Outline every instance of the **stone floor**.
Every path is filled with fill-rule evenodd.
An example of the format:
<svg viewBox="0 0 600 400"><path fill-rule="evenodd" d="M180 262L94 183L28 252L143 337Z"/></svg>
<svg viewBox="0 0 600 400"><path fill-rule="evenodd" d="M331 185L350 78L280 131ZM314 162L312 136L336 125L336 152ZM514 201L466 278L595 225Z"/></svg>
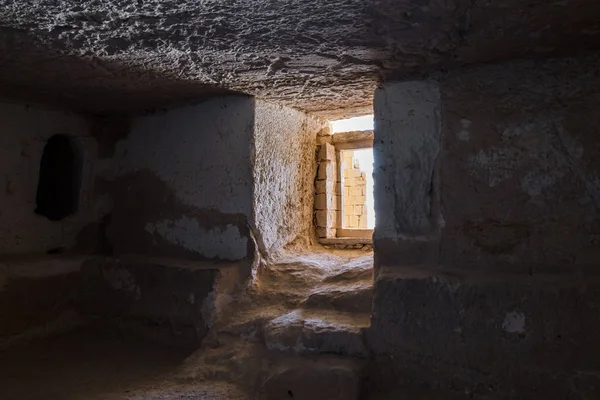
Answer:
<svg viewBox="0 0 600 400"><path fill-rule="evenodd" d="M249 399L234 386L175 381L171 378L191 350L166 346L96 327L90 327L56 337L39 340L0 351L0 399L5 400L139 400L143 399L162 400L191 399L221 400L230 399L240 400Z"/></svg>
<svg viewBox="0 0 600 400"><path fill-rule="evenodd" d="M360 251L314 251L310 253L285 255L262 266L259 270L255 282L228 307L232 311L222 317L203 347L188 358L179 376L192 381L205 380L240 383L251 391L270 399L313 399L317 398L340 399L358 399L360 388L360 372L368 354L362 333L369 325L373 285L373 252Z"/></svg>
<svg viewBox="0 0 600 400"><path fill-rule="evenodd" d="M363 334L369 326L373 285L373 253L364 251L329 251L317 250L310 253L285 255L260 267L255 282L233 299L200 349L182 349L149 342L101 328L89 328L58 337L41 340L0 352L0 384L3 400L46 399L50 400L113 399L157 400L194 399L218 400L267 399L271 400L288 399L421 399L452 398L448 394L412 389L393 393L361 392L361 380L369 358Z"/></svg>

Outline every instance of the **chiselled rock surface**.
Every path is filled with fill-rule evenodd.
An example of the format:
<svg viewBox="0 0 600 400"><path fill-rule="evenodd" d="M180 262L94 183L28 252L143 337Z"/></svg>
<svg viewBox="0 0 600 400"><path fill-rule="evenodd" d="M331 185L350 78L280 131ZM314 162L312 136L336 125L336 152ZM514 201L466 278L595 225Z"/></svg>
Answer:
<svg viewBox="0 0 600 400"><path fill-rule="evenodd" d="M439 1L348 0L322 1L215 0L197 1L151 0L133 2L122 0L100 1L2 0L0 4L0 87L5 95L63 102L78 108L96 112L135 110L193 100L224 90L240 91L305 110L331 116L368 111L379 75L402 75L425 72L460 64L503 60L511 58L570 53L588 49L597 49L599 4L590 0L564 2L467 0Z"/></svg>
<svg viewBox="0 0 600 400"><path fill-rule="evenodd" d="M328 354L326 353L356 356L363 356L367 354L362 335L362 330L368 327L369 321L369 315L352 315L341 313L320 311L316 312L308 312L304 310L296 310L270 321L265 328L265 343L270 350L289 351L308 354L315 353Z"/></svg>
<svg viewBox="0 0 600 400"><path fill-rule="evenodd" d="M351 312L368 313L371 311L371 304L373 296L373 291L372 282L364 282L348 286L334 287L326 287L313 291L302 305L306 308L320 308Z"/></svg>
<svg viewBox="0 0 600 400"><path fill-rule="evenodd" d="M202 348L189 357L179 375L180 380L234 382L259 393L264 399L357 399L361 370L368 354L363 335L370 324L369 311L372 299L372 255L361 252L325 252L313 249L314 253L290 254L262 266L256 280L247 291L239 295L213 329L214 334L204 341ZM337 299L343 297L340 293L345 293L346 299L328 304L327 299ZM360 300L358 309L351 304L355 300Z"/></svg>

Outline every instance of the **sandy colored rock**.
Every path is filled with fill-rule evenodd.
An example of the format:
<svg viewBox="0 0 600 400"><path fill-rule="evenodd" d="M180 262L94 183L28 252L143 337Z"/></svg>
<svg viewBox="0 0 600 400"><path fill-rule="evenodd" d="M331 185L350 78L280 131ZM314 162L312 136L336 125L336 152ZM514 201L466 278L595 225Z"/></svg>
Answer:
<svg viewBox="0 0 600 400"><path fill-rule="evenodd" d="M373 290L372 283L368 282L338 287L326 287L313 291L302 305L305 308L311 308L332 309L338 311L365 313L369 313L371 309L371 304L373 296Z"/></svg>
<svg viewBox="0 0 600 400"><path fill-rule="evenodd" d="M267 348L271 350L289 351L301 354L319 353L324 354L328 353L355 356L365 356L367 352L363 339L362 330L369 325L368 315L363 316L347 314L336 312L296 310L270 321L265 327L264 336Z"/></svg>

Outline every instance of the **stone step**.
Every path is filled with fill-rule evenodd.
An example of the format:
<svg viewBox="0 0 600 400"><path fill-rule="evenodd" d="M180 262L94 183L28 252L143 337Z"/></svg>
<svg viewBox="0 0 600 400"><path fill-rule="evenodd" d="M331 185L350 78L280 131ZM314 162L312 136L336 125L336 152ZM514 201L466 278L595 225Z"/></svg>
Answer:
<svg viewBox="0 0 600 400"><path fill-rule="evenodd" d="M218 328L218 334L226 334L232 336L237 336L249 340L262 341L262 335L263 327L271 321L281 315L289 312L291 310L280 306L266 306L254 305L253 307L245 309L241 308L234 313L228 316L224 324Z"/></svg>
<svg viewBox="0 0 600 400"><path fill-rule="evenodd" d="M324 279L322 283L351 283L365 280L373 282L373 257L371 255L350 260L338 267L338 272L331 275Z"/></svg>
<svg viewBox="0 0 600 400"><path fill-rule="evenodd" d="M273 361L269 369L269 373L261 389L262 398L269 400L281 400L285 399L304 400L353 400L359 398L360 374L362 367L356 360L329 356L319 356L317 357L305 357L279 358Z"/></svg>
<svg viewBox="0 0 600 400"><path fill-rule="evenodd" d="M352 285L332 286L324 286L319 288L312 292L309 296L301 305L302 308L309 308L328 309L332 310L356 313L370 313L373 299L373 287L372 282L366 281L362 281Z"/></svg>
<svg viewBox="0 0 600 400"><path fill-rule="evenodd" d="M178 384L203 384L220 385L233 383L252 395L251 398L258 398L266 400L295 399L315 400L326 399L352 400L358 398L360 379L365 361L357 358L331 355L300 355L278 351L268 351L262 343L250 342L240 338L227 337L216 347L203 347L187 358L177 373L169 378Z"/></svg>
<svg viewBox="0 0 600 400"><path fill-rule="evenodd" d="M348 313L326 310L297 309L274 319L267 323L263 329L263 335L266 345L269 350L285 351L300 354L333 354L360 357L367 356L363 333L364 329L369 327L369 314Z"/></svg>
<svg viewBox="0 0 600 400"><path fill-rule="evenodd" d="M346 270L335 275L328 277L323 280L324 283L349 283L367 280L368 281L373 282L373 271L372 266L367 269L352 269Z"/></svg>

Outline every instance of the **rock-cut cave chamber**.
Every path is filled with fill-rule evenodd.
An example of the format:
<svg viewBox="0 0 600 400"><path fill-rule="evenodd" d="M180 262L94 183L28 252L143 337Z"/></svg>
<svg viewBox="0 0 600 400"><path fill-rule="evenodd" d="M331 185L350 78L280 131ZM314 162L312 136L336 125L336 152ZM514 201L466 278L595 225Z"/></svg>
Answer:
<svg viewBox="0 0 600 400"><path fill-rule="evenodd" d="M0 375L1 399L411 399L598 398L600 394L600 280L600 112L600 4L592 1L315 1L60 1L0 1Z"/></svg>

